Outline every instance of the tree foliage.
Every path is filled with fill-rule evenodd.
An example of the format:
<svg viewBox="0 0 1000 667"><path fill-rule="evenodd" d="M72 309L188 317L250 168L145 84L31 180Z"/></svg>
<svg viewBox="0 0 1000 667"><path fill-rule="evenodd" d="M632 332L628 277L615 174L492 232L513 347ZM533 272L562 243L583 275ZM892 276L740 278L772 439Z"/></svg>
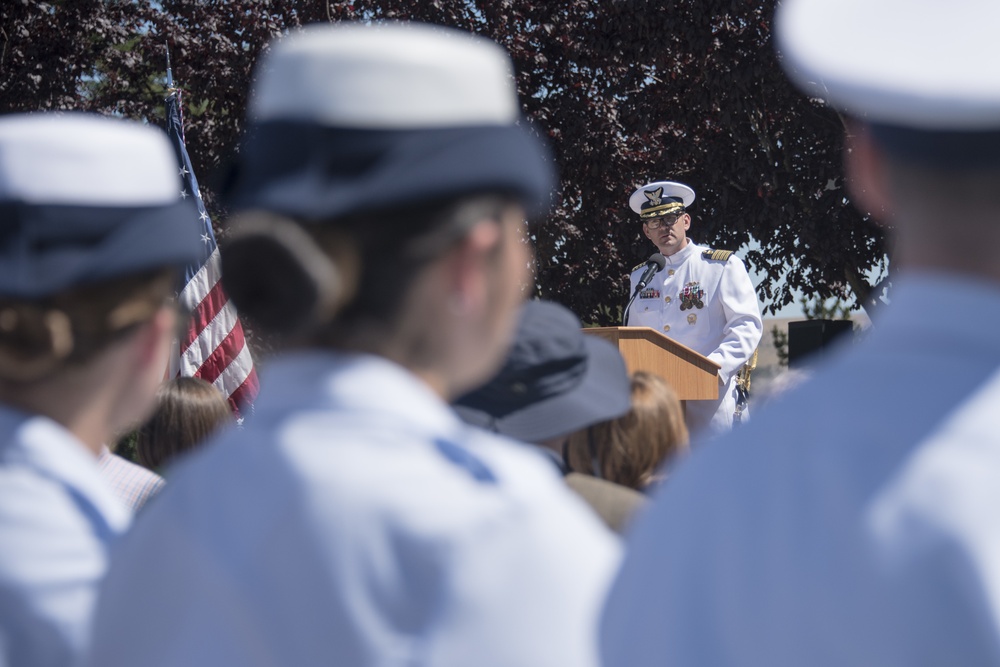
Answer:
<svg viewBox="0 0 1000 667"><path fill-rule="evenodd" d="M511 52L528 123L551 143L561 177L552 212L536 234L538 294L565 303L587 322L615 324L626 296L628 270L652 251L626 201L634 188L652 179L674 179L689 183L698 193L691 234L698 242L734 249L756 239L745 260L764 277L757 294L773 310L793 301L795 290L815 299L856 297L858 303L868 302L870 288L864 278L885 261L884 234L849 205L840 166L843 125L836 113L794 91L782 72L773 48L770 24L775 0L441 0L414 3L410 0L160 0L79 0L44 3L26 0L9 0L0 6L0 112L81 108L157 122L162 116L166 44L170 45L176 83L186 91L186 138L198 174L210 185L212 171L237 149L254 64L269 40L294 27L315 21L410 19L462 28L493 38Z"/></svg>

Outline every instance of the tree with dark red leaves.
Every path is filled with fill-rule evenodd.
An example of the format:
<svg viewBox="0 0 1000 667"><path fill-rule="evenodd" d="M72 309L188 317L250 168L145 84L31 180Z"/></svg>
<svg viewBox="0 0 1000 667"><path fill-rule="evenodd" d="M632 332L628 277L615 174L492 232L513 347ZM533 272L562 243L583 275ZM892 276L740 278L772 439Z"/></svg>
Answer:
<svg viewBox="0 0 1000 667"><path fill-rule="evenodd" d="M773 310L792 302L796 290L811 298L852 298L869 309L878 304L866 277L886 263L884 233L850 205L841 170L843 122L837 114L794 90L781 70L769 29L775 0L491 0L357 0L352 2L275 0L67 0L45 3L29 0L7 0L0 7L0 112L80 108L161 122L163 105L166 44L170 45L175 78L186 94L187 143L203 180L237 148L254 63L267 42L289 28L316 21L410 19L457 27L488 36L510 50L528 123L551 143L562 179L548 222L537 231L537 294L566 304L588 323L615 324L626 296L628 270L652 251L626 201L631 192L646 181L661 179L681 180L697 190L691 235L696 241L731 250L757 240L745 254L749 266L766 278L757 287L760 300Z"/></svg>

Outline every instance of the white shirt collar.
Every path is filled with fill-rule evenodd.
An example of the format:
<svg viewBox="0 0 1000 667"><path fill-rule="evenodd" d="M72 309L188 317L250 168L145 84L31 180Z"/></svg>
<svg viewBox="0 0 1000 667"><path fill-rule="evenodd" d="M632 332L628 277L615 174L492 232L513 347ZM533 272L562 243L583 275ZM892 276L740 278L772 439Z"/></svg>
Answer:
<svg viewBox="0 0 1000 667"><path fill-rule="evenodd" d="M39 474L56 480L77 493L93 505L114 533L122 533L128 528L132 514L114 497L100 473L97 458L87 447L61 425L45 416L27 414L5 405L0 405L0 465L21 465L32 468Z"/></svg>
<svg viewBox="0 0 1000 667"><path fill-rule="evenodd" d="M372 355L313 349L282 354L268 364L261 382L262 390L255 407L255 415L260 418L267 411L276 410L337 409L360 413L378 413L382 420L395 418L413 426L436 432L453 432L463 425L445 401L408 370L386 359Z"/></svg>
<svg viewBox="0 0 1000 667"><path fill-rule="evenodd" d="M688 237L686 246L672 255L665 257L668 266L676 266L682 263L692 256L696 251L697 245Z"/></svg>

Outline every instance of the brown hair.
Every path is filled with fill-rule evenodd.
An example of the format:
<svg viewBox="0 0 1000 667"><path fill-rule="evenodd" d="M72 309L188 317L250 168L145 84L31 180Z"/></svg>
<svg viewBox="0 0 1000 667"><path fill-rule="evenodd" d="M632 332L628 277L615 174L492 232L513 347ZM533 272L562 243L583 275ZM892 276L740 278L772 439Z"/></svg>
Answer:
<svg viewBox="0 0 1000 667"><path fill-rule="evenodd" d="M688 448L688 433L680 403L674 391L667 382L657 375L640 371L631 375L632 408L627 414L616 419L593 425L570 436L567 446L567 461L574 471L597 476L640 491L654 481L657 468L665 461L669 460Z"/></svg>
<svg viewBox="0 0 1000 667"><path fill-rule="evenodd" d="M376 352L398 328L414 277L462 238L477 223L485 219L497 219L516 199L500 194L470 194L393 209L369 211L317 224L304 224L276 214L257 211L239 214L233 218L234 232L222 249L223 281L228 294L241 313L269 333L291 338L304 335L306 344Z"/></svg>
<svg viewBox="0 0 1000 667"><path fill-rule="evenodd" d="M172 269L160 269L74 288L58 294L34 300L0 296L0 380L13 383L27 383L45 379L69 365L85 363L112 342L152 318L168 301L176 287L177 272Z"/></svg>
<svg viewBox="0 0 1000 667"><path fill-rule="evenodd" d="M142 465L152 470L160 469L182 453L195 448L202 443L219 428L232 420L232 413L224 397L216 387L202 379L191 377L179 377L164 383L158 392L153 414L138 431L136 443L137 458Z"/></svg>

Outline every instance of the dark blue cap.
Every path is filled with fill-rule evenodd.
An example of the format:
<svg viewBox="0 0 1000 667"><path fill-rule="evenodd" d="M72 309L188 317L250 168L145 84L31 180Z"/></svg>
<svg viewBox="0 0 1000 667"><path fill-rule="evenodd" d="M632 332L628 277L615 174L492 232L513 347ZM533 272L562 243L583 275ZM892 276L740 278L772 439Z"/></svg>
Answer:
<svg viewBox="0 0 1000 667"><path fill-rule="evenodd" d="M1000 166L1000 131L954 131L932 130L876 123L870 123L869 127L876 142L888 153L909 162L952 169L994 168Z"/></svg>
<svg viewBox="0 0 1000 667"><path fill-rule="evenodd" d="M562 305L546 301L530 301L524 306L513 345L499 373L487 384L455 401L456 410L465 421L514 438L535 443L572 433L591 425L619 417L630 409L631 395L629 376L622 356L614 346L602 339L584 334L575 315Z"/></svg>
<svg viewBox="0 0 1000 667"><path fill-rule="evenodd" d="M254 127L244 146L225 193L226 201L234 210L256 208L278 212L309 222L341 217L366 210L401 208L466 194L503 193L517 197L533 215L547 210L553 185L552 160L542 142L527 129L518 125L390 130L332 128L309 123L275 121Z"/></svg>

